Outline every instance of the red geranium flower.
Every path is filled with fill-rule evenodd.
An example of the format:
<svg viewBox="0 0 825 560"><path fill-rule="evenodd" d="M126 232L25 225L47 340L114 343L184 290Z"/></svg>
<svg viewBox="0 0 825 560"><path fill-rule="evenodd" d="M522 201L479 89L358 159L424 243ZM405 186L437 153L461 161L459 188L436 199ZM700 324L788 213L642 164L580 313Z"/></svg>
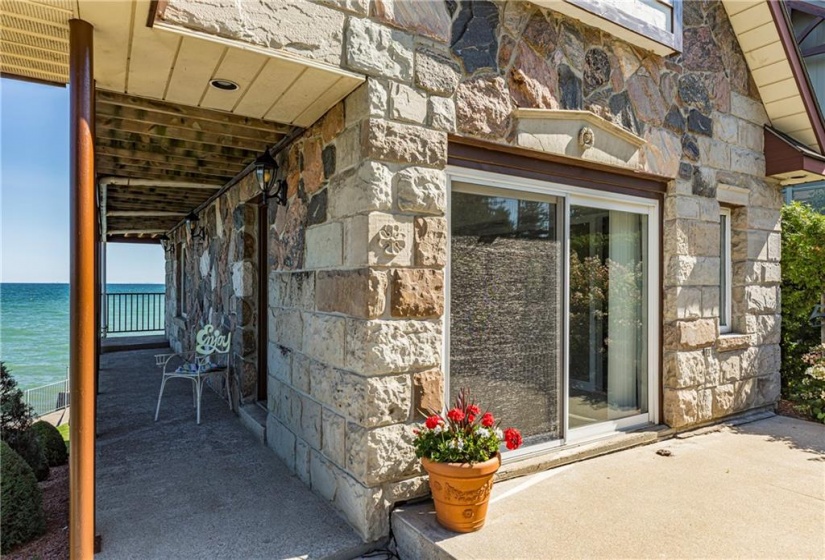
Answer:
<svg viewBox="0 0 825 560"><path fill-rule="evenodd" d="M461 422L465 417L465 413L461 410L457 408L454 408L448 411L447 416L451 421L456 422Z"/></svg>
<svg viewBox="0 0 825 560"><path fill-rule="evenodd" d="M483 415L481 419L481 423L483 427L488 428L493 426L495 422L495 420L493 416L490 412L488 412Z"/></svg>
<svg viewBox="0 0 825 560"><path fill-rule="evenodd" d="M441 422L441 420L439 416L435 415L428 417L425 422L426 427L431 430L438 426Z"/></svg>
<svg viewBox="0 0 825 560"><path fill-rule="evenodd" d="M466 411L468 415L477 415L481 412L478 406L474 404L471 404L466 407Z"/></svg>
<svg viewBox="0 0 825 560"><path fill-rule="evenodd" d="M474 414L468 414L467 418L470 423L474 422L476 417Z"/></svg>
<svg viewBox="0 0 825 560"><path fill-rule="evenodd" d="M513 428L509 428L504 431L506 446L509 450L514 450L521 446L523 441L522 437L520 433L517 429Z"/></svg>

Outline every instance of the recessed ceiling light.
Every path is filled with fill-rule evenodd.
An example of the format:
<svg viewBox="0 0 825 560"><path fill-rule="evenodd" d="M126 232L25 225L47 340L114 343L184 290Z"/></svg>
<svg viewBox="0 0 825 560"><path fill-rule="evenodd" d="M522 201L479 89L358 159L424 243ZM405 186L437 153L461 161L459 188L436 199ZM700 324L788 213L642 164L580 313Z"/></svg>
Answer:
<svg viewBox="0 0 825 560"><path fill-rule="evenodd" d="M210 85L215 88L224 91L234 91L240 88L239 87L238 84L230 80L217 78L210 80Z"/></svg>

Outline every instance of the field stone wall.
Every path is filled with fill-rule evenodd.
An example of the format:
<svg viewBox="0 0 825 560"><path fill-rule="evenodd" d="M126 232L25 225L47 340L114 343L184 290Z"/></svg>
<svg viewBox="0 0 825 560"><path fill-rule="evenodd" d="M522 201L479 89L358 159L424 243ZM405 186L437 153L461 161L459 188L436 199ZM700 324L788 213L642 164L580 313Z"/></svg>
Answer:
<svg viewBox="0 0 825 560"><path fill-rule="evenodd" d="M514 144L517 107L589 110L646 139L640 157L642 169L671 179L664 204L662 421L677 428L697 425L732 413L775 403L779 394L779 189L765 174L762 127L768 120L721 2L684 2L684 52L664 59L598 30L528 2L367 0L280 1L171 0L162 15L167 22L300 55L364 74L368 80L280 156L289 186L289 205L275 211L270 227L268 444L313 490L333 503L368 541L387 534L387 513L393 502L426 494L427 488L411 449L412 427L420 409L440 409L444 385L440 361L444 291L447 134L459 134L502 144ZM734 260L734 335L719 336L719 202L733 204Z"/></svg>

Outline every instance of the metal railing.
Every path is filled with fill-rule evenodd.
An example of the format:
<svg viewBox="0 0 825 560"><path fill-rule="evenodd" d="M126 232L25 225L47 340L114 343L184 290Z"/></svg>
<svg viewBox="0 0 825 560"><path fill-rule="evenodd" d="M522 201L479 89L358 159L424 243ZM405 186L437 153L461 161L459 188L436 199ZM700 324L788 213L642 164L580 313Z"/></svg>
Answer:
<svg viewBox="0 0 825 560"><path fill-rule="evenodd" d="M69 407L70 387L68 378L64 380L23 391L23 401L32 407L33 414L36 416L41 416Z"/></svg>
<svg viewBox="0 0 825 560"><path fill-rule="evenodd" d="M106 309L105 313L106 321L105 330L106 334L117 333L131 333L165 331L165 293L106 293Z"/></svg>

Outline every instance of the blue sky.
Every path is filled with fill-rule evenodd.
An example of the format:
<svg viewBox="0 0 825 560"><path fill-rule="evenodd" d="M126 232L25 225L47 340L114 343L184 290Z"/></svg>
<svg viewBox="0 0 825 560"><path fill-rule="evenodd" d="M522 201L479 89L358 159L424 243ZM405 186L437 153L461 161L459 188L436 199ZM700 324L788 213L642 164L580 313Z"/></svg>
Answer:
<svg viewBox="0 0 825 560"><path fill-rule="evenodd" d="M54 87L1 78L0 83L0 246L0 282L69 282L69 191L68 88ZM164 283L163 251L159 245L108 244L108 283Z"/></svg>

